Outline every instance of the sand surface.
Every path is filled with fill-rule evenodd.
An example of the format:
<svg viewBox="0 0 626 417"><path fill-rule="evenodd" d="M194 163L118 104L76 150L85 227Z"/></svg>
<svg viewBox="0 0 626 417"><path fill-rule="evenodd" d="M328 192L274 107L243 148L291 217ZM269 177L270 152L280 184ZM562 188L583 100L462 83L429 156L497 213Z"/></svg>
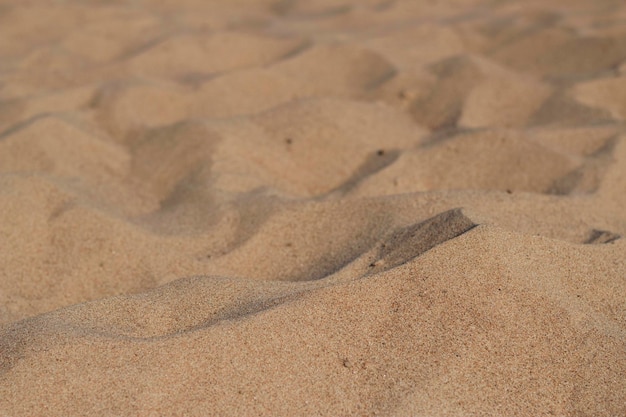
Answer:
<svg viewBox="0 0 626 417"><path fill-rule="evenodd" d="M626 4L621 0L119 0L0 0L0 416L270 416L325 415L450 416L626 416L626 30Z"/></svg>

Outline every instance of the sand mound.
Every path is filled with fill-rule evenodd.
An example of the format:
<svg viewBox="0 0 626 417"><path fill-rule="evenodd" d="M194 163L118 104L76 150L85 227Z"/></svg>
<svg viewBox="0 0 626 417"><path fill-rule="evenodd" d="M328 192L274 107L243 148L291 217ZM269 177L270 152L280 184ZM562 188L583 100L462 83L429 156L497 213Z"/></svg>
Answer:
<svg viewBox="0 0 626 417"><path fill-rule="evenodd" d="M410 1L292 0L82 2L0 1L0 404L0 415L561 415L623 415L626 411L626 239L626 134L625 127L626 9L622 1L558 0L493 2L480 0Z"/></svg>

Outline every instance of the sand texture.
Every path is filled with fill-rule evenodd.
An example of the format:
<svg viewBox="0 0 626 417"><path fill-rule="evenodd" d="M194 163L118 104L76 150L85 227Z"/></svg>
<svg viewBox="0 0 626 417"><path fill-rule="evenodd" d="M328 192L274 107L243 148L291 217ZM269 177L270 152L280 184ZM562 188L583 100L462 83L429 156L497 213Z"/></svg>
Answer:
<svg viewBox="0 0 626 417"><path fill-rule="evenodd" d="M622 416L626 413L626 2L615 0L0 0L0 416Z"/></svg>

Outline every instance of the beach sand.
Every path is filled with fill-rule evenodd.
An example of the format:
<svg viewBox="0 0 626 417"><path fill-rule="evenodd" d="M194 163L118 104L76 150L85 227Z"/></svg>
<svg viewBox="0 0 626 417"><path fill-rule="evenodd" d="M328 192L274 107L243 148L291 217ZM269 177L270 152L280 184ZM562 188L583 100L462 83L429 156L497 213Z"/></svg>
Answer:
<svg viewBox="0 0 626 417"><path fill-rule="evenodd" d="M318 415L457 416L626 416L626 27L626 4L620 0L164 0L98 1L0 0L0 416L275 416Z"/></svg>

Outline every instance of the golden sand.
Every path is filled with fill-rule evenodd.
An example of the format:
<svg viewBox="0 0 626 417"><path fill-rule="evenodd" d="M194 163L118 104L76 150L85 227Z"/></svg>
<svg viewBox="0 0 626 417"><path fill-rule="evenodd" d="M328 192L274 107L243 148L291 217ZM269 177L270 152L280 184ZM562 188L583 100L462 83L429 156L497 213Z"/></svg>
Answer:
<svg viewBox="0 0 626 417"><path fill-rule="evenodd" d="M0 0L0 416L388 415L393 416L626 416L626 25L626 4L620 0L183 0L90 1Z"/></svg>

